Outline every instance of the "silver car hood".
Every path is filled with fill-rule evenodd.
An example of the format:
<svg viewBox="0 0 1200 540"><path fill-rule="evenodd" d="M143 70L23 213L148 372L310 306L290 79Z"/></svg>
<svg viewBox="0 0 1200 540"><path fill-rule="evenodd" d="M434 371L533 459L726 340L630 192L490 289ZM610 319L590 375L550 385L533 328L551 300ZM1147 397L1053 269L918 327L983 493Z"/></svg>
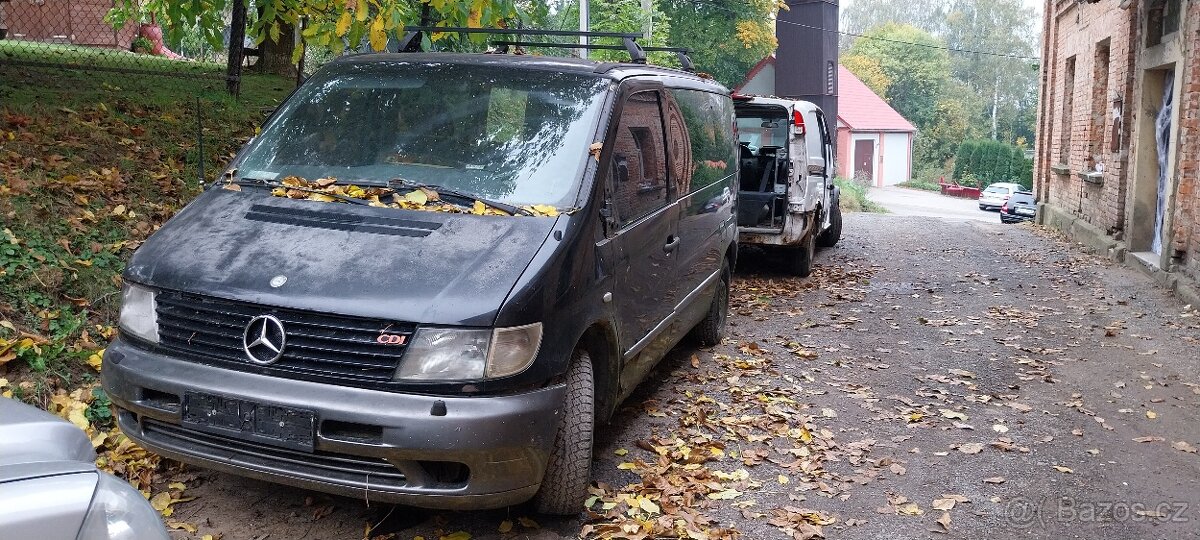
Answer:
<svg viewBox="0 0 1200 540"><path fill-rule="evenodd" d="M90 470L95 459L95 451L86 434L72 424L54 415L12 399L0 398L0 483L15 478L5 478L12 473L26 478L37 470L67 472L63 468L73 469L67 463L81 463Z"/></svg>

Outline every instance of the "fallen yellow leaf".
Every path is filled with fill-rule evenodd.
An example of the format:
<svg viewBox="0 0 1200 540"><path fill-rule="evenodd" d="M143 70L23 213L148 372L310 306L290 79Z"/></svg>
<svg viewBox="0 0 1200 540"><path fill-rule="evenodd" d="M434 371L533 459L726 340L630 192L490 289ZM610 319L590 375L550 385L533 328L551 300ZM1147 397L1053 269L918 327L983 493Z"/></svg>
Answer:
<svg viewBox="0 0 1200 540"><path fill-rule="evenodd" d="M415 204L419 205L423 205L427 203L429 199L428 195L424 191L420 190L415 190L405 194L404 199Z"/></svg>
<svg viewBox="0 0 1200 540"><path fill-rule="evenodd" d="M719 492L710 493L706 496L710 499L717 500L731 500L740 496L744 493L734 489L727 489Z"/></svg>
<svg viewBox="0 0 1200 540"><path fill-rule="evenodd" d="M153 508L161 513L165 511L170 507L172 500L170 493L166 492L161 492L150 498L150 503Z"/></svg>
<svg viewBox="0 0 1200 540"><path fill-rule="evenodd" d="M169 528L174 529L178 529L187 531L189 533L194 533L197 531L197 527L194 525L186 522L178 521L167 521L166 524Z"/></svg>
<svg viewBox="0 0 1200 540"><path fill-rule="evenodd" d="M101 371L102 360L104 349L102 349L89 356L87 361L88 365L97 371Z"/></svg>

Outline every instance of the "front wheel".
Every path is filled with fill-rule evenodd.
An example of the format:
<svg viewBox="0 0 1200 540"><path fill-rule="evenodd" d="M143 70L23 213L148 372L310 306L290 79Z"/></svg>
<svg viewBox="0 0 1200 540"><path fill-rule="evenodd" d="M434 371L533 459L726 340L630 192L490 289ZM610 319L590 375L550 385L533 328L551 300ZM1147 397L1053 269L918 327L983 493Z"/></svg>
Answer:
<svg viewBox="0 0 1200 540"><path fill-rule="evenodd" d="M822 232L818 239L818 243L820 247L827 248L834 247L840 240L842 232L842 212L840 208L840 204L831 207L830 224L829 228Z"/></svg>
<svg viewBox="0 0 1200 540"><path fill-rule="evenodd" d="M574 352L566 376L566 394L563 411L540 489L533 499L533 506L538 513L553 515L576 515L583 511L590 483L595 413L593 368L589 354L580 348Z"/></svg>

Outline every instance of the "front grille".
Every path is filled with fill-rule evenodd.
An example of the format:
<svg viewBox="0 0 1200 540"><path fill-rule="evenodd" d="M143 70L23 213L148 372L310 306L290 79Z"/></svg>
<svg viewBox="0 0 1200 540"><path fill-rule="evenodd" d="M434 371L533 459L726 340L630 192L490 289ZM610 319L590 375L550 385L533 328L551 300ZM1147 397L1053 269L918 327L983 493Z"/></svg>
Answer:
<svg viewBox="0 0 1200 540"><path fill-rule="evenodd" d="M301 476L331 480L343 485L369 485L376 488L403 488L406 484L406 475L385 459L320 451L308 453L221 436L193 431L147 418L142 419L142 433L147 443L171 449L183 450L201 456L245 465L257 470L284 471Z"/></svg>
<svg viewBox="0 0 1200 540"><path fill-rule="evenodd" d="M407 345L386 345L376 341L381 334L401 335L410 340L414 329L412 324L339 316L262 306L173 291L161 291L156 297L160 344L163 348L237 368L368 381L390 381ZM253 317L270 313L281 321L286 333L286 345L280 359L266 367L250 363L243 349L244 329Z"/></svg>

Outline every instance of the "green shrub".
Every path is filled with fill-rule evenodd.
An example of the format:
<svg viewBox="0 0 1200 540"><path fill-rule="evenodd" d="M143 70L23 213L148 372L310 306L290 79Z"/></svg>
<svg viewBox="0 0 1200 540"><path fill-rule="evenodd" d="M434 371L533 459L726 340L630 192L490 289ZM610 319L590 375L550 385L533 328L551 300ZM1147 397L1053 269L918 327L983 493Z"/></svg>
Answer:
<svg viewBox="0 0 1200 540"><path fill-rule="evenodd" d="M961 144L955 158L953 178L961 184L981 187L998 182L1017 182L1029 189L1032 185L1032 161L1025 158L1024 150L1018 146L992 140L967 140Z"/></svg>

